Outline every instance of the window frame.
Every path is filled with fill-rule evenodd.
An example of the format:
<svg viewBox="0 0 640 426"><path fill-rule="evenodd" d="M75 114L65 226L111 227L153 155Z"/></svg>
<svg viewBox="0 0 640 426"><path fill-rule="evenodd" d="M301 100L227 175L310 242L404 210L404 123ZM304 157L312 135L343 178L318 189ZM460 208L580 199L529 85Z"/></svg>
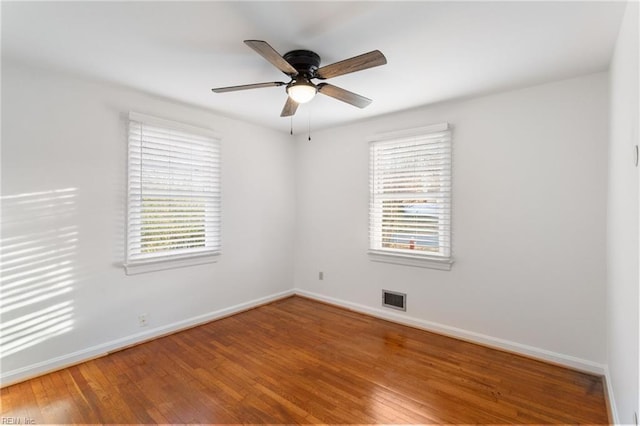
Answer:
<svg viewBox="0 0 640 426"><path fill-rule="evenodd" d="M217 262L221 251L221 189L220 185L221 165L220 157L221 139L217 133L211 130L135 112L130 112L127 122L127 175L125 231L125 258L123 266L127 275L132 275L136 274ZM202 216L205 242L205 247L189 251L190 247L181 249L180 253L158 254L145 256L140 254L139 250L132 250L132 244L141 240L142 236L142 224L138 230L131 224L141 212L135 212L135 190L141 191L142 179L138 176L139 184L135 181L132 171L135 165L140 168L140 174L145 167L142 155L138 158L134 157L132 130L133 124L143 126L150 126L170 132L178 132L188 135L193 138L203 138L212 143L212 151L217 155L206 165L211 167L212 180L216 182L206 197L210 198ZM178 150L169 152L175 154ZM140 139L137 143L141 144Z"/></svg>
<svg viewBox="0 0 640 426"><path fill-rule="evenodd" d="M453 263L451 237L452 169L452 149L451 126L446 122L429 126L379 134L369 139L369 189L370 193L369 204L369 238L368 257L372 261L443 270L450 270ZM375 214L376 210L382 209L382 201L391 199L392 197L376 191L376 185L380 185L381 179L377 176L374 158L376 147L388 145L401 144L405 139L407 144L415 143L415 139L422 137L427 137L445 132L448 136L446 144L448 154L449 166L444 170L445 174L436 182L449 181L448 190L437 192L443 197L442 208L438 208L438 243L438 254L402 249L382 248L383 228L381 224L382 214ZM417 198L424 198L427 192L407 192Z"/></svg>

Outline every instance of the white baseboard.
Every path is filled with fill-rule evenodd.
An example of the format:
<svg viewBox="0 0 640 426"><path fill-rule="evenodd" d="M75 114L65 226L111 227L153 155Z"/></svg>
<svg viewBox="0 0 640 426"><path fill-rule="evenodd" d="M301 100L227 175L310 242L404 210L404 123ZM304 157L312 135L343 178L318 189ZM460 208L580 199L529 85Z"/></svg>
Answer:
<svg viewBox="0 0 640 426"><path fill-rule="evenodd" d="M609 370L608 365L605 365L604 370L604 377L605 391L607 399L607 402L611 418L610 420L616 425L620 424L619 416L616 407L613 389Z"/></svg>
<svg viewBox="0 0 640 426"><path fill-rule="evenodd" d="M41 362L6 372L0 375L0 382L2 388L25 380L103 356L109 353L165 335L173 333L241 312L280 299L288 297L294 294L294 290L288 290L260 298L177 322L148 330L125 337L107 342Z"/></svg>
<svg viewBox="0 0 640 426"><path fill-rule="evenodd" d="M507 351L589 373L599 375L605 375L606 367L598 363L559 353L470 331L412 317L407 315L342 300L299 289L294 289L295 294L342 307L375 317L429 331L494 348Z"/></svg>

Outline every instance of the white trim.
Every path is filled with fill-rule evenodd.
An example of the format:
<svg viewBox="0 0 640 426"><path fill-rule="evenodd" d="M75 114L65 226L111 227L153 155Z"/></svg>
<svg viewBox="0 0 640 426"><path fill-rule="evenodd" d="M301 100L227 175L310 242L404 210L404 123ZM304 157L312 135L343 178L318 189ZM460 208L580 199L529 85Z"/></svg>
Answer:
<svg viewBox="0 0 640 426"><path fill-rule="evenodd" d="M45 374L109 354L109 353L165 335L170 334L232 315L281 299L288 297L295 293L291 290L284 291L222 309L151 329L74 352L6 372L0 374L0 386L4 387L38 376Z"/></svg>
<svg viewBox="0 0 640 426"><path fill-rule="evenodd" d="M611 419L615 425L620 424L619 416L617 410L614 396L614 392L611 379L609 370L608 365L604 365L604 382L605 386L606 400L611 417Z"/></svg>
<svg viewBox="0 0 640 426"><path fill-rule="evenodd" d="M452 262L451 251L451 204L452 144L449 123L444 122L429 126L378 134L369 139L369 185L370 189L369 208L369 257L372 261L443 270L450 270ZM409 223L419 230L433 231L432 224L410 222L405 214L398 213L390 207L385 207L385 202L390 202L400 209L401 200L415 200L436 205L433 215L437 217L437 253L422 252L418 250L395 249L385 246L384 232L391 232L406 240L402 244L408 244L411 232L406 230ZM400 176L415 179L415 187L404 187L403 180L398 180ZM398 223L384 225L385 218L396 216L401 217ZM422 174L430 170L439 170L432 178ZM427 186L433 185L433 192L429 192ZM419 164L413 163L414 159L420 159ZM431 151L435 145L437 150L435 154ZM408 149L414 156L405 154ZM426 201L433 197L438 200Z"/></svg>
<svg viewBox="0 0 640 426"><path fill-rule="evenodd" d="M129 118L127 187L127 209L125 230L126 240L124 267L127 275L143 273L216 262L215 256L220 253L221 240L220 229L221 204L220 193L220 138L211 130L130 111ZM197 226L204 229L196 231L179 218L180 229L166 232L170 246L161 248L159 252L149 253L143 237L147 227L145 223L145 206L149 208L148 213L163 212L174 213L183 207L181 203L170 207L162 201L153 207L144 201L145 188L148 184L153 196L182 198L184 189L197 193L201 209L193 218L198 219ZM179 140L177 147L170 149L162 145L156 146L157 141L154 136L145 135L146 130L158 131L172 143ZM171 215L161 219L153 219L156 224L164 226L171 222ZM179 176L179 184L166 186L167 177ZM184 243L198 236L198 247L190 247ZM156 168L170 174L156 176ZM158 241L159 234L150 241L152 245Z"/></svg>
<svg viewBox="0 0 640 426"><path fill-rule="evenodd" d="M127 275L133 275L169 269L199 265L203 264L216 263L219 257L219 253L215 253L197 256L193 255L182 258L162 257L144 261L124 263L124 267Z"/></svg>
<svg viewBox="0 0 640 426"><path fill-rule="evenodd" d="M434 269L450 271L453 261L451 258L439 258L415 255L415 256L404 254L398 254L373 250L369 250L368 255L370 260L376 262L388 263Z"/></svg>
<svg viewBox="0 0 640 426"><path fill-rule="evenodd" d="M221 138L220 135L211 129L191 125L166 119L131 111L129 113L129 120L162 127L168 127L174 129L196 134L203 136L214 138L219 142Z"/></svg>
<svg viewBox="0 0 640 426"><path fill-rule="evenodd" d="M449 130L450 129L448 121L431 125L415 128L406 129L388 132L380 133L374 135L366 139L367 142L378 142L405 137L409 137L421 134L432 133Z"/></svg>
<svg viewBox="0 0 640 426"><path fill-rule="evenodd" d="M294 289L295 294L342 307L378 318L440 334L518 354L596 375L604 375L606 366L595 362L507 340L433 322L420 319L395 311L389 311L318 294L300 289Z"/></svg>

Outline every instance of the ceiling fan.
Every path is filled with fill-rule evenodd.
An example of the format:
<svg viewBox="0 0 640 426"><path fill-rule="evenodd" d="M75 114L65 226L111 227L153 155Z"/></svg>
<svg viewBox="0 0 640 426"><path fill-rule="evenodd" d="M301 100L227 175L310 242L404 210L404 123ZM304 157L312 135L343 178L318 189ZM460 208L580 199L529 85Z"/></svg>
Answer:
<svg viewBox="0 0 640 426"><path fill-rule="evenodd" d="M294 116L299 104L308 102L318 93L331 97L360 108L368 106L373 100L328 83L315 84L310 80L315 79L322 80L386 64L386 58L380 51L376 50L319 68L321 59L319 55L309 50L293 50L282 56L265 41L257 40L244 40L245 44L254 50L291 79L288 83L278 81L216 88L211 89L216 93L220 93L250 89L280 86L286 86L288 97L280 117Z"/></svg>

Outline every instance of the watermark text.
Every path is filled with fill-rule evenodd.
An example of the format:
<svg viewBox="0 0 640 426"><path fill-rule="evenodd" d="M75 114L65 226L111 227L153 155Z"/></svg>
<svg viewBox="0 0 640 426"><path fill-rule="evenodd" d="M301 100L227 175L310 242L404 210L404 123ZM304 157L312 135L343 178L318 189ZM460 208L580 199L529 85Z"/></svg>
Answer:
<svg viewBox="0 0 640 426"><path fill-rule="evenodd" d="M35 419L28 417L0 417L0 424L5 425L34 425L36 424Z"/></svg>

